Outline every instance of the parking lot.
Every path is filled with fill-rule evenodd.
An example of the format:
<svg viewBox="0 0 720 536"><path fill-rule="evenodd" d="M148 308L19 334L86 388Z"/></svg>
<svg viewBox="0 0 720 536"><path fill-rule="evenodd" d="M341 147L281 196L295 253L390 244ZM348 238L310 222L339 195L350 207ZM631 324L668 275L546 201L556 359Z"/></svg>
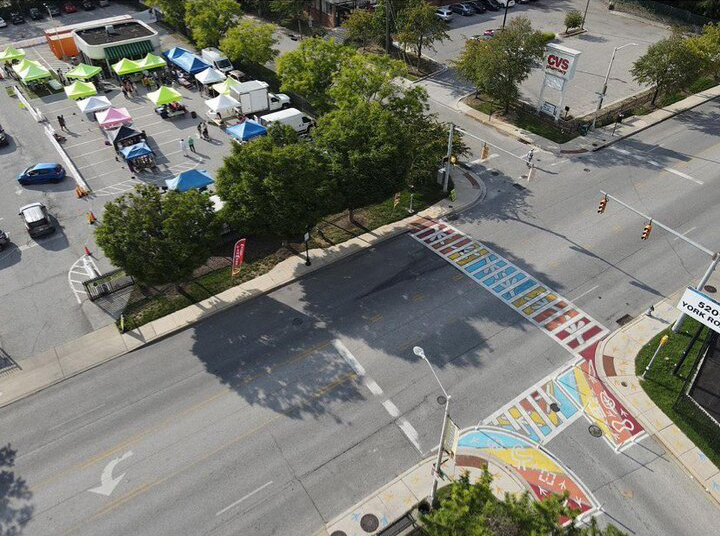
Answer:
<svg viewBox="0 0 720 536"><path fill-rule="evenodd" d="M670 30L655 23L609 10L606 2L591 0L585 25L589 32L573 37L563 38L558 35L565 30L563 23L566 12L572 9L585 10L587 0L537 0L517 5L508 9L507 21L519 16L529 17L535 29L555 32L558 36L555 42L582 52L575 75L566 94L565 105L570 106L572 115L581 115L594 109L598 98L596 92L601 91L608 64L614 48L629 43L637 45L624 48L617 53L609 82L606 104L638 92L643 89L633 81L629 71L632 65L647 49L650 44L670 35ZM427 51L428 55L445 64L459 57L466 39L483 33L487 29L501 28L505 9L467 17L455 14L452 21L448 23L449 40L435 46L435 51ZM521 88L524 99L535 104L539 97L543 76L540 68L534 70ZM461 87L462 83L456 82L457 87Z"/></svg>

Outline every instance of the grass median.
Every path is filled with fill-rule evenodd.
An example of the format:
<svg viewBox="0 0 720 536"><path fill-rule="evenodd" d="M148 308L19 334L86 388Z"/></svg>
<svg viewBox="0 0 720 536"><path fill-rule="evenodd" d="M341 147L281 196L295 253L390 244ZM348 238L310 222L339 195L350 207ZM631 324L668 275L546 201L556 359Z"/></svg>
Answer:
<svg viewBox="0 0 720 536"><path fill-rule="evenodd" d="M694 371L702 343L707 335L708 327L703 328L701 334L678 372L678 376L673 375L673 369L699 326L698 321L688 317L677 334L669 328L658 334L641 349L635 361L636 375L640 377L664 335L668 335L669 339L656 358L641 385L647 394L653 401L715 465L720 467L720 431L715 423L686 396L679 396L687 378Z"/></svg>

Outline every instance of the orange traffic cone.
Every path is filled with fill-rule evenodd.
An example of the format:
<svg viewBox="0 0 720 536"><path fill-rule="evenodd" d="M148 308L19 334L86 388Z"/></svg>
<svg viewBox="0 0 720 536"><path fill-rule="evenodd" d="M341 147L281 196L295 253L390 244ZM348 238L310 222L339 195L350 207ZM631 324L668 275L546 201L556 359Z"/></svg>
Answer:
<svg viewBox="0 0 720 536"><path fill-rule="evenodd" d="M92 254L87 246L84 246L85 255L90 256L92 256Z"/></svg>

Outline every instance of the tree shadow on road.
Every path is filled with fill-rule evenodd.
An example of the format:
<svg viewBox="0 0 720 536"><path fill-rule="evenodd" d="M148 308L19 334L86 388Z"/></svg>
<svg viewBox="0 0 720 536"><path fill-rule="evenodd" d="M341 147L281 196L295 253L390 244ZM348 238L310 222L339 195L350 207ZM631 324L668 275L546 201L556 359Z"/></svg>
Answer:
<svg viewBox="0 0 720 536"><path fill-rule="evenodd" d="M4 536L19 536L33 515L34 507L31 502L33 495L25 480L15 474L13 469L17 452L8 444L0 448L0 533Z"/></svg>

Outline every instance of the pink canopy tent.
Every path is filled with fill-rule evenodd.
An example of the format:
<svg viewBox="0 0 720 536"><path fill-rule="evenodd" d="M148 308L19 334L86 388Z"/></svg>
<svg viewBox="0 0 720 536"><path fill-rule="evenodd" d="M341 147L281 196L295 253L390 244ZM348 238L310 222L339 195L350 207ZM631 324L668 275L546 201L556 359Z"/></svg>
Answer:
<svg viewBox="0 0 720 536"><path fill-rule="evenodd" d="M112 107L110 108L96 113L95 116L101 127L106 128L113 128L125 124L127 125L132 123L132 119L126 108L122 107L118 108Z"/></svg>

